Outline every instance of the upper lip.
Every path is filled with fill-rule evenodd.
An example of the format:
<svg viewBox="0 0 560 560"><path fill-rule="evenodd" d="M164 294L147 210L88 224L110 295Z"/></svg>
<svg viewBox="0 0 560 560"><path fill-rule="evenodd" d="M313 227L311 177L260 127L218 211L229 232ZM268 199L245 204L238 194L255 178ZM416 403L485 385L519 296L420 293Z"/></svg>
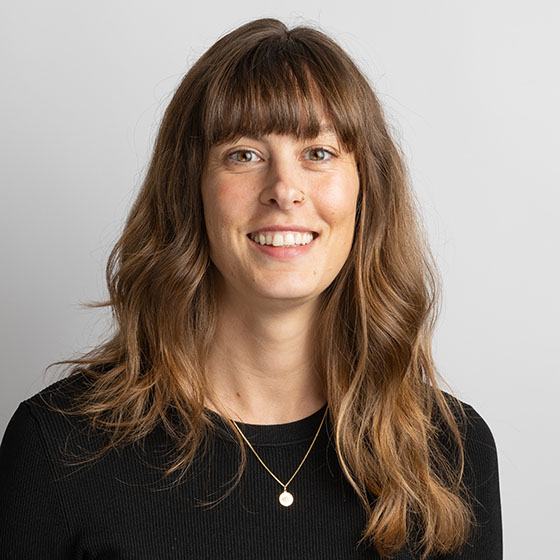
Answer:
<svg viewBox="0 0 560 560"><path fill-rule="evenodd" d="M302 226L294 224L288 224L284 225L272 225L264 226L258 229L250 231L253 235L254 233L278 231L288 231L305 232L309 232L314 234L318 233L307 227Z"/></svg>

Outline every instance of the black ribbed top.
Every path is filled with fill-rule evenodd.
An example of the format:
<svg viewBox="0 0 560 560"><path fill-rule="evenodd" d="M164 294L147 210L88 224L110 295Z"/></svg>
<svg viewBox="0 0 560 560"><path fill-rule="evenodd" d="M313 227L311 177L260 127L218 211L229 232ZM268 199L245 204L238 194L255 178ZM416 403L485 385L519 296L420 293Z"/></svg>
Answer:
<svg viewBox="0 0 560 560"><path fill-rule="evenodd" d="M13 560L108 559L131 560L198 559L379 559L375 549L356 545L366 521L364 509L342 472L334 448L328 415L309 456L287 489L295 496L293 505L285 508L277 501L283 489L247 447L247 468L235 490L209 508L202 502L222 498L232 485L239 465L240 452L231 428L218 414L208 411L224 429L215 431L218 437L209 438L208 454L202 455L179 485L162 482L161 469L170 450L169 437L158 428L142 442L113 452L83 467L67 466L62 462L69 452L80 455L84 449L94 449L99 442L98 436L89 432L86 422L51 411L44 401L66 407L77 384L64 379L21 404L11 419L0 448L0 558ZM472 407L465 405L472 421L466 438L467 480L480 504L475 509L480 526L462 554L447 560L501 560L502 538L497 457L493 437L488 427ZM270 470L283 482L288 481L301 462L320 425L326 405L305 419L280 425L237 424ZM410 560L414 557L403 550L394 559Z"/></svg>

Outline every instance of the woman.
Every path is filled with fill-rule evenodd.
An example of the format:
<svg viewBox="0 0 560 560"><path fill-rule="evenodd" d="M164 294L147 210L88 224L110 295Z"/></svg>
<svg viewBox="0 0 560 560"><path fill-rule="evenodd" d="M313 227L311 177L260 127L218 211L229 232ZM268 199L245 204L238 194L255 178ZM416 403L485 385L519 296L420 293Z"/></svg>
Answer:
<svg viewBox="0 0 560 560"><path fill-rule="evenodd" d="M147 176L108 264L109 301L117 327L106 343L72 364L71 375L19 405L1 445L1 558L381 558L501 559L501 520L496 450L490 429L472 408L439 389L430 349L438 295L435 271L420 232L402 158L390 137L378 102L366 79L340 47L319 31L304 27L288 30L281 22L265 18L240 27L215 43L186 74L164 116Z"/></svg>

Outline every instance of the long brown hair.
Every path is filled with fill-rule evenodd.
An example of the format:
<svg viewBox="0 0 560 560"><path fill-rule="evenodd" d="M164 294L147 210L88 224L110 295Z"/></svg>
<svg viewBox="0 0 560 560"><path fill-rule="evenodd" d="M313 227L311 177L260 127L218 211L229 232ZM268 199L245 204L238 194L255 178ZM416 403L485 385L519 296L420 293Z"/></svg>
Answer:
<svg viewBox="0 0 560 560"><path fill-rule="evenodd" d="M165 112L147 174L121 235L110 256L107 267L108 301L116 327L108 340L81 358L62 362L72 366L71 375L86 375L89 384L72 411L87 416L92 426L110 434L106 445L96 456L125 443L140 440L160 424L174 440L176 453L165 474L186 472L214 425L203 403L209 392L204 369L216 324L215 270L209 256L200 189L201 173L210 146L237 136L279 133L311 138L319 132L321 114L328 117L344 147L355 155L360 182L353 246L345 265L322 296L317 328L316 366L326 391L336 448L342 470L359 497L369 517L361 541L372 542L382 556L391 555L412 539L413 526L422 555L458 551L467 540L474 515L462 477L464 463L461 427L466 418L459 401L438 389L438 374L431 355L432 334L439 303L439 280L423 235L403 159L390 134L374 90L347 54L324 33L309 27L288 28L275 19L261 19L242 26L218 40L188 71ZM238 435L242 456L237 482L246 465L245 444ZM441 436L445 431L458 452L451 455Z"/></svg>

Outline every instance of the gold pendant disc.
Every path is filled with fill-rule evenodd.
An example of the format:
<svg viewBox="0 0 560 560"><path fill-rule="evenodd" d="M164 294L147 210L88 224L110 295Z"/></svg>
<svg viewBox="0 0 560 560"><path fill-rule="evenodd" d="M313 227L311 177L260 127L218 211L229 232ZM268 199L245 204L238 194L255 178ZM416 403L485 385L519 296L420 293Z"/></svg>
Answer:
<svg viewBox="0 0 560 560"><path fill-rule="evenodd" d="M279 497L279 501L284 507L288 507L292 505L294 500L293 495L287 491L283 491Z"/></svg>

